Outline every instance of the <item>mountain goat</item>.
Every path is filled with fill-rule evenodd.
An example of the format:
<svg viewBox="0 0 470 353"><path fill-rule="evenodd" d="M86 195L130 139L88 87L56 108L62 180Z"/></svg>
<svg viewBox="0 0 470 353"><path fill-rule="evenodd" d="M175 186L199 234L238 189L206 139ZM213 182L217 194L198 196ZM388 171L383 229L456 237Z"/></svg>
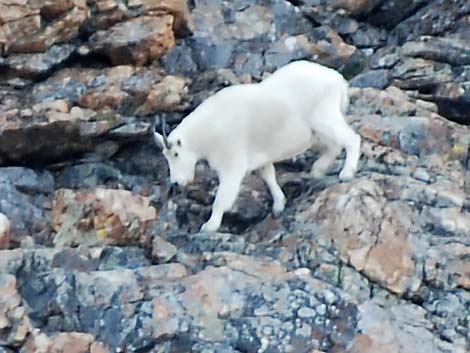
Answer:
<svg viewBox="0 0 470 353"><path fill-rule="evenodd" d="M216 231L220 226L224 212L232 207L237 197L242 181L246 174L256 170L266 183L273 198L273 213L276 217L285 209L286 197L277 182L273 163L296 156L311 147L315 135L327 149L312 166L311 175L315 177L323 176L342 150L346 148L346 159L339 176L341 180L351 179L355 174L360 156L361 139L348 125L344 118L349 100L347 95L348 85L343 76L334 70L312 62L296 61L281 68L260 83L235 85L223 89L204 101L177 126L168 136L160 134L153 129L154 142L161 148L169 165L171 182L184 186L194 179L196 162L205 159L218 174L219 184L209 220L202 226L201 231Z"/></svg>

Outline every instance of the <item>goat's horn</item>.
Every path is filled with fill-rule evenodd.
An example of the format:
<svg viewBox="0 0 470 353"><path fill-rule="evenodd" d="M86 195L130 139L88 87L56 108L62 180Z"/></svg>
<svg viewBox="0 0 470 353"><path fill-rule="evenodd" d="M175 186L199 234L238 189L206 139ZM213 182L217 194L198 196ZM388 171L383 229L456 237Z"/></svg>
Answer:
<svg viewBox="0 0 470 353"><path fill-rule="evenodd" d="M162 127L163 141L166 149L171 149L171 145L170 145L167 137L166 128L166 120L164 116L162 119Z"/></svg>

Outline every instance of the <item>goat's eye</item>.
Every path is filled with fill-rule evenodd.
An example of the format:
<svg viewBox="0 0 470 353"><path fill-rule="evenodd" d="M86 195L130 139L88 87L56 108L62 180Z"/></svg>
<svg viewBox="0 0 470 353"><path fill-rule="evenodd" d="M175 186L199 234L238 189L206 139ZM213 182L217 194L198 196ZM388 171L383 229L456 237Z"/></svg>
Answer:
<svg viewBox="0 0 470 353"><path fill-rule="evenodd" d="M178 157L178 153L176 152L175 151L174 157Z"/></svg>
<svg viewBox="0 0 470 353"><path fill-rule="evenodd" d="M179 138L177 141L177 145L180 146L181 146L181 141Z"/></svg>

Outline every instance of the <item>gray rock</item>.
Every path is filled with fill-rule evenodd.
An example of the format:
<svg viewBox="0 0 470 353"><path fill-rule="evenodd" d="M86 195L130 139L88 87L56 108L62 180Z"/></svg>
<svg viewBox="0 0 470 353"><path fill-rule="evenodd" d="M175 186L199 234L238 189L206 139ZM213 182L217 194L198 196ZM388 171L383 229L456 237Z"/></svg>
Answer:
<svg viewBox="0 0 470 353"><path fill-rule="evenodd" d="M441 38L429 36L425 36L416 41L411 41L404 44L401 50L404 55L412 57L419 57L432 60L444 62L457 66L470 64L470 45L465 41L458 38Z"/></svg>
<svg viewBox="0 0 470 353"><path fill-rule="evenodd" d="M388 29L392 29L403 20L410 16L417 10L424 5L428 3L426 0L397 0L399 1L386 2L382 2L366 20L376 26L383 27Z"/></svg>
<svg viewBox="0 0 470 353"><path fill-rule="evenodd" d="M4 213L10 220L12 233L11 241L15 244L19 244L25 235L34 235L40 244L48 240L47 234L50 230L50 208L54 186L54 182L52 176L49 172L36 172L30 169L18 167L9 167L5 168L0 168L0 212Z"/></svg>
<svg viewBox="0 0 470 353"><path fill-rule="evenodd" d="M311 318L316 316L316 311L308 307L301 307L298 312L298 316L302 318Z"/></svg>
<svg viewBox="0 0 470 353"><path fill-rule="evenodd" d="M352 87L357 87L362 88L371 87L379 89L384 89L390 84L391 80L391 74L389 70L383 69L378 70L374 70L363 73L355 77L349 82Z"/></svg>
<svg viewBox="0 0 470 353"><path fill-rule="evenodd" d="M111 182L117 182L123 177L120 171L105 163L85 163L66 167L58 174L56 181L58 187L74 189L81 188L93 188Z"/></svg>
<svg viewBox="0 0 470 353"><path fill-rule="evenodd" d="M35 78L41 75L44 76L71 58L75 51L75 46L71 44L63 44L61 45L56 45L49 48L46 52L33 54L17 54L11 55L6 59L4 63L8 68L10 70L16 72L19 77L28 78L30 79Z"/></svg>
<svg viewBox="0 0 470 353"><path fill-rule="evenodd" d="M370 26L362 26L357 31L352 34L352 40L355 46L359 48L376 48L384 45L386 40L386 33L374 27Z"/></svg>
<svg viewBox="0 0 470 353"><path fill-rule="evenodd" d="M320 305L316 307L316 312L321 316L325 316L326 312L327 312L327 308L326 305L322 304L320 304Z"/></svg>
<svg viewBox="0 0 470 353"><path fill-rule="evenodd" d="M450 3L443 0L435 0L427 3L410 16L397 24L393 31L402 42L413 40L423 35L441 35L447 31L458 31L459 24L458 20L465 12L469 10L469 3L465 0L457 0ZM465 34L465 28L461 34Z"/></svg>
<svg viewBox="0 0 470 353"><path fill-rule="evenodd" d="M370 64L372 69L388 69L392 68L395 64L397 64L400 59L399 55L396 53L385 54L385 55L381 53L381 55L376 54L371 58L371 62Z"/></svg>
<svg viewBox="0 0 470 353"><path fill-rule="evenodd" d="M447 117L451 120L462 124L469 125L470 121L467 113L470 106L470 86L466 78L462 77L457 78L460 82L453 82L438 84L432 95L432 100L436 103L439 108L439 113Z"/></svg>
<svg viewBox="0 0 470 353"><path fill-rule="evenodd" d="M160 236L155 236L152 243L152 257L159 263L165 263L171 260L176 256L177 252L177 247L172 244L168 242Z"/></svg>

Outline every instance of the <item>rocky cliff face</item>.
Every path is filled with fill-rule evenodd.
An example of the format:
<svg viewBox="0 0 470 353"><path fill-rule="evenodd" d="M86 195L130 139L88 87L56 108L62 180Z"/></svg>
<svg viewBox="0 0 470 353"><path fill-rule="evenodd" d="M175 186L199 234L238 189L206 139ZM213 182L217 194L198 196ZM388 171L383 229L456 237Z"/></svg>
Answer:
<svg viewBox="0 0 470 353"><path fill-rule="evenodd" d="M465 0L427 0L399 1L367 0L230 0L126 0L0 0L0 353L195 352L233 352L462 353L470 351L470 127L470 3ZM340 183L337 177L342 158L324 179L309 179L307 173L318 152L316 147L296 160L278 164L278 180L288 196L288 208L278 220L269 215L271 199L262 180L249 175L234 208L225 216L221 234L194 233L208 216L217 183L215 176L203 165L197 170L197 182L180 194L169 197L167 164L151 141L147 130L156 115L174 125L205 98L226 85L258 81L267 73L291 61L304 58L339 69L351 82L349 120L364 139L359 176L349 183Z"/></svg>

